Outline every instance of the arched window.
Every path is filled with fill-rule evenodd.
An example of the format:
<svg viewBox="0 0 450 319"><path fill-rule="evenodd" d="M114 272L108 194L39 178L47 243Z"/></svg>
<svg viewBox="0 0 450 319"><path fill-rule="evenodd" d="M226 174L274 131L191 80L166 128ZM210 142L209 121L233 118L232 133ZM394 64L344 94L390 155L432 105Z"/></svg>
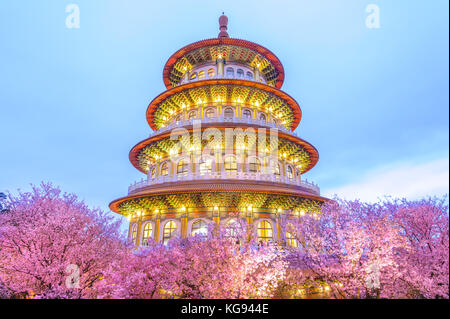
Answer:
<svg viewBox="0 0 450 319"><path fill-rule="evenodd" d="M249 171L254 173L262 171L261 170L261 164L259 159L255 157L251 157L249 161Z"/></svg>
<svg viewBox="0 0 450 319"><path fill-rule="evenodd" d="M137 237L137 224L133 224L132 228L132 232L131 237L132 241L135 245Z"/></svg>
<svg viewBox="0 0 450 319"><path fill-rule="evenodd" d="M230 67L229 66L226 70L226 76L229 77L234 77L234 69Z"/></svg>
<svg viewBox="0 0 450 319"><path fill-rule="evenodd" d="M212 161L209 159L202 159L199 164L199 171L201 175L203 175L211 173L212 169Z"/></svg>
<svg viewBox="0 0 450 319"><path fill-rule="evenodd" d="M208 118L213 118L215 116L215 112L213 108L208 108L205 113L205 117Z"/></svg>
<svg viewBox="0 0 450 319"><path fill-rule="evenodd" d="M166 245L167 245L170 239L174 238L176 234L177 226L175 222L173 221L168 221L165 225L163 231L163 244Z"/></svg>
<svg viewBox="0 0 450 319"><path fill-rule="evenodd" d="M294 236L290 232L286 232L286 242L288 246L293 247L298 247L298 242Z"/></svg>
<svg viewBox="0 0 450 319"><path fill-rule="evenodd" d="M208 228L207 223L203 220L196 220L192 225L191 232L191 236L193 236L197 235L203 237L201 238L206 238L208 233Z"/></svg>
<svg viewBox="0 0 450 319"><path fill-rule="evenodd" d="M203 71L201 71L198 73L198 77L199 79L203 79L205 76L205 71L201 70Z"/></svg>
<svg viewBox="0 0 450 319"><path fill-rule="evenodd" d="M152 232L152 224L149 222L147 222L144 227L143 231L142 244L144 246L149 246L150 240L151 240Z"/></svg>
<svg viewBox="0 0 450 319"><path fill-rule="evenodd" d="M247 79L252 80L253 78L253 73L248 71L246 74Z"/></svg>
<svg viewBox="0 0 450 319"><path fill-rule="evenodd" d="M168 174L168 163L166 162L164 162L161 167L161 173L160 171L161 176L167 176Z"/></svg>
<svg viewBox="0 0 450 319"><path fill-rule="evenodd" d="M252 118L251 117L251 111L248 109L244 109L243 112L243 118L248 119Z"/></svg>
<svg viewBox="0 0 450 319"><path fill-rule="evenodd" d="M196 116L196 111L192 111L188 113L188 120L191 120L195 118Z"/></svg>
<svg viewBox="0 0 450 319"><path fill-rule="evenodd" d="M154 168L151 169L151 175L150 173L151 179L154 179L156 176L156 169Z"/></svg>
<svg viewBox="0 0 450 319"><path fill-rule="evenodd" d="M260 113L259 119L264 122L266 122L266 115L264 113Z"/></svg>
<svg viewBox="0 0 450 319"><path fill-rule="evenodd" d="M181 116L180 115L176 117L175 122L177 123L181 121Z"/></svg>
<svg viewBox="0 0 450 319"><path fill-rule="evenodd" d="M288 166L288 170L287 168L288 174L287 173L289 180L292 180L294 176L293 174L293 170L291 166Z"/></svg>
<svg viewBox="0 0 450 319"><path fill-rule="evenodd" d="M191 74L190 79L193 80L197 78L197 72L196 74L195 72Z"/></svg>
<svg viewBox="0 0 450 319"><path fill-rule="evenodd" d="M178 163L177 168L177 174L181 174L182 175L187 176L188 170L188 163L186 161L182 160L181 159Z"/></svg>
<svg viewBox="0 0 450 319"><path fill-rule="evenodd" d="M244 71L241 69L237 69L237 78L243 78L244 76Z"/></svg>
<svg viewBox="0 0 450 319"><path fill-rule="evenodd" d="M225 159L224 167L226 172L237 172L237 162L235 156L227 156Z"/></svg>
<svg viewBox="0 0 450 319"><path fill-rule="evenodd" d="M273 234L272 226L270 222L266 220L263 220L258 223L258 231L257 229L258 240L261 241L267 242L268 241L272 241L273 237L272 238Z"/></svg>
<svg viewBox="0 0 450 319"><path fill-rule="evenodd" d="M233 118L234 114L234 112L232 108L229 107L225 109L224 112L224 117L227 118Z"/></svg>
<svg viewBox="0 0 450 319"><path fill-rule="evenodd" d="M207 72L208 74L208 75L210 78L214 77L215 73L215 72L214 68L210 68L210 70L209 68Z"/></svg>

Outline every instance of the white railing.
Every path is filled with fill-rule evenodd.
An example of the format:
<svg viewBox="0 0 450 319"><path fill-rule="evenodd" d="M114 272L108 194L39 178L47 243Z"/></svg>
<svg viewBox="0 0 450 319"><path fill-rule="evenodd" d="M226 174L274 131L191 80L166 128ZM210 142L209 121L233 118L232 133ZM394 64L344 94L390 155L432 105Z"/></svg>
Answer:
<svg viewBox="0 0 450 319"><path fill-rule="evenodd" d="M176 174L172 176L167 175L145 180L144 179L129 186L128 193L130 194L142 188L153 185L171 182L207 180L222 179L251 180L258 181L267 181L280 183L299 186L306 188L311 192L320 196L320 188L315 184L306 180L300 180L290 179L286 176L278 176L273 174L242 172L232 172L220 171L222 172L200 173Z"/></svg>
<svg viewBox="0 0 450 319"><path fill-rule="evenodd" d="M211 76L211 77L207 75L203 78L199 78L198 76L194 79L188 79L186 82L183 75L178 85L182 85L188 83L212 79L230 79L245 80L266 84L265 80L263 78L261 82L252 77L251 78L246 76L242 77L233 76L225 74L226 75L221 75L215 74L217 75Z"/></svg>
<svg viewBox="0 0 450 319"><path fill-rule="evenodd" d="M171 123L164 127L150 133L150 137L164 133L176 128L180 127L193 125L194 120L201 121L202 124L217 123L231 123L250 124L257 125L263 127L277 129L285 133L298 137L298 135L293 131L287 128L282 125L278 125L272 122L268 122L263 120L257 119L240 117L236 117L228 118L222 115L218 117L207 118L201 119L181 120L177 122Z"/></svg>

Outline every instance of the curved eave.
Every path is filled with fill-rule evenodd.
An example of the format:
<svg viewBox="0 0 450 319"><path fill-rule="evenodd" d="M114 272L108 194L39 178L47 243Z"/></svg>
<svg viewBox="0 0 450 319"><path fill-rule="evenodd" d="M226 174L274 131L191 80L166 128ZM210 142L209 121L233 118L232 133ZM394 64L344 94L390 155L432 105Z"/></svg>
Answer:
<svg viewBox="0 0 450 319"><path fill-rule="evenodd" d="M278 74L275 86L280 89L284 80L284 69L282 64L276 55L266 48L253 42L245 40L232 38L212 38L192 43L175 52L168 60L165 65L163 71L163 80L167 89L173 88L170 79L170 74L178 60L191 51L204 47L219 45L231 45L245 47L258 53L265 57L273 66L277 70Z"/></svg>
<svg viewBox="0 0 450 319"><path fill-rule="evenodd" d="M228 84L241 85L257 88L273 94L286 101L293 113L294 118L291 129L293 132L297 127L301 120L302 115L300 106L290 95L274 87L264 84L248 80L232 79L209 79L205 80L192 82L172 88L162 93L152 100L147 109L146 114L147 122L153 130L156 130L157 128L154 122L154 114L160 104L166 99L184 90L209 85L224 85Z"/></svg>
<svg viewBox="0 0 450 319"><path fill-rule="evenodd" d="M256 193L278 195L293 196L316 200L323 202L329 201L329 199L324 197L307 192L302 190L289 188L284 185L278 185L275 183L271 183L275 187L268 188L267 186L258 188L258 184L252 183L244 184L243 181L237 181L235 180L230 183L225 182L213 184L205 180L200 182L194 183L192 182L187 185L179 182L175 183L167 183L167 185L156 188L135 194L119 198L113 201L109 204L109 208L114 212L118 213L120 204L126 201L141 198L152 196L161 195L192 193L231 192L242 193Z"/></svg>
<svg viewBox="0 0 450 319"><path fill-rule="evenodd" d="M317 149L313 145L306 141L298 137L279 131L279 137L287 139L304 147L310 156L310 163L302 174L306 173L316 165L319 159L319 154ZM169 138L171 134L171 131L157 135L153 136L142 141L135 145L131 150L129 154L129 159L132 164L136 169L145 174L147 172L143 171L139 165L137 157L140 153L142 149L152 143L165 138ZM218 129L223 130L228 127L230 127L230 123L225 123L221 124L217 123L211 123L207 124L202 124L202 128L207 128L211 126L217 127ZM191 133L194 129L190 128L186 130ZM232 127L239 127L244 125L237 124ZM245 127L249 127L253 125L245 124Z"/></svg>

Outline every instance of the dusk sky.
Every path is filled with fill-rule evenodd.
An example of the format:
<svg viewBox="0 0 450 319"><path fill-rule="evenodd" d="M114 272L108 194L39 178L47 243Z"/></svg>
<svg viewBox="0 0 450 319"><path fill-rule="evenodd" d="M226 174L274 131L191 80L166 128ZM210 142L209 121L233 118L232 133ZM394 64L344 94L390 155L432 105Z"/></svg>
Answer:
<svg viewBox="0 0 450 319"><path fill-rule="evenodd" d="M283 64L286 76L282 89L299 102L304 115L296 133L316 147L320 156L318 164L303 177L319 184L323 196L340 195L349 199L375 200L385 194L413 199L428 195L441 195L449 192L449 84L448 1L365 0L291 1L116 1L108 0L36 1L10 0L0 3L0 129L1 143L0 192L30 189L30 184L48 180L66 191L76 193L90 205L107 209L109 201L126 195L129 184L143 177L128 161L128 152L138 142L146 138L151 130L146 122L145 111L150 101L165 90L162 80L162 69L169 56L183 46L199 40L217 37L219 17L223 10L229 19L228 30L230 37L245 39L263 45L276 54ZM66 5L76 3L80 9L80 29L66 27ZM377 4L380 10L380 28L367 28L366 21L368 4Z"/></svg>

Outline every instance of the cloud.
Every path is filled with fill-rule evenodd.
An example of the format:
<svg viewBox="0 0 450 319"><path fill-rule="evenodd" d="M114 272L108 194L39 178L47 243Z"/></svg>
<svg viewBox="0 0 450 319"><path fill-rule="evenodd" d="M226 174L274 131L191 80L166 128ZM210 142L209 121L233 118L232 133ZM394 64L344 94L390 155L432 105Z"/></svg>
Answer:
<svg viewBox="0 0 450 319"><path fill-rule="evenodd" d="M349 184L323 190L323 195L331 198L335 194L342 198L349 199L359 199L372 202L387 195L398 198L419 199L428 196L440 196L449 193L449 157L418 164L409 162L386 166L370 171L361 178Z"/></svg>

